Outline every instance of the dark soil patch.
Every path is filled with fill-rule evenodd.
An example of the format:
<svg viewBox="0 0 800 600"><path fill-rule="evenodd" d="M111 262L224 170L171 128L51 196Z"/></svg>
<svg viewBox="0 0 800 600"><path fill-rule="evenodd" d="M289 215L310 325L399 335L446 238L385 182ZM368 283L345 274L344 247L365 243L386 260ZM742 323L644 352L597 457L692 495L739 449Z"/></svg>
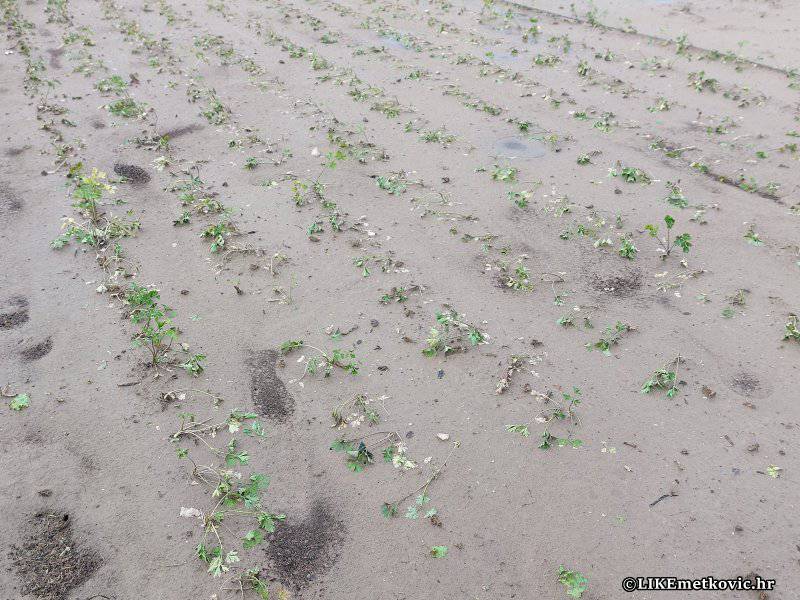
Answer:
<svg viewBox="0 0 800 600"><path fill-rule="evenodd" d="M26 299L21 297L14 297L9 299L8 304L16 309L0 313L0 330L9 330L21 326L29 320L28 308L28 303Z"/></svg>
<svg viewBox="0 0 800 600"><path fill-rule="evenodd" d="M22 146L14 147L10 147L4 150L4 155L8 157L14 157L18 156L22 154L30 148L27 144Z"/></svg>
<svg viewBox="0 0 800 600"><path fill-rule="evenodd" d="M51 351L53 346L52 339L49 337L41 342L23 349L20 354L25 361L34 361L40 359L45 356Z"/></svg>
<svg viewBox="0 0 800 600"><path fill-rule="evenodd" d="M46 49L49 56L49 66L52 68L59 69L62 67L61 63L60 58L64 53L65 50L62 46L61 48L51 49Z"/></svg>
<svg viewBox="0 0 800 600"><path fill-rule="evenodd" d="M125 177L135 185L147 184L151 178L149 173L144 169L138 166L130 164L116 163L113 168L115 174Z"/></svg>
<svg viewBox="0 0 800 600"><path fill-rule="evenodd" d="M276 373L276 364L278 357L278 352L272 349L252 353L246 363L250 369L251 397L254 404L258 410L264 417L281 422L285 421L294 413L294 400L283 382Z"/></svg>
<svg viewBox="0 0 800 600"><path fill-rule="evenodd" d="M32 516L28 523L27 530L23 535L24 541L21 546L12 546L9 555L17 575L22 583L21 595L31 594L44 600L65 600L72 590L88 580L100 566L101 560L97 554L75 542L72 536L71 521L68 514L55 511L43 511Z"/></svg>
<svg viewBox="0 0 800 600"><path fill-rule="evenodd" d="M730 388L738 394L744 397L762 399L767 397L771 394L771 390L763 385L756 375L743 371L734 375L731 379L730 384Z"/></svg>
<svg viewBox="0 0 800 600"><path fill-rule="evenodd" d="M640 271L631 269L627 271L608 276L593 275L590 280L591 287L597 291L607 293L618 297L622 297L632 295L642 287L642 276Z"/></svg>
<svg viewBox="0 0 800 600"><path fill-rule="evenodd" d="M22 201L17 194L12 191L6 184L0 184L0 214L3 214L17 212L21 210L23 205Z"/></svg>
<svg viewBox="0 0 800 600"><path fill-rule="evenodd" d="M160 137L166 137L169 139L175 139L184 135L198 131L203 129L202 125L194 124L176 127L175 127L162 133Z"/></svg>
<svg viewBox="0 0 800 600"><path fill-rule="evenodd" d="M345 536L344 524L333 515L331 506L323 500L317 499L313 503L309 512L302 521L296 522L289 520L278 527L275 533L270 538L270 544L264 549L270 564L270 572L274 573L284 585L292 585L298 590L306 586L318 576L328 571L338 559L341 545Z"/></svg>

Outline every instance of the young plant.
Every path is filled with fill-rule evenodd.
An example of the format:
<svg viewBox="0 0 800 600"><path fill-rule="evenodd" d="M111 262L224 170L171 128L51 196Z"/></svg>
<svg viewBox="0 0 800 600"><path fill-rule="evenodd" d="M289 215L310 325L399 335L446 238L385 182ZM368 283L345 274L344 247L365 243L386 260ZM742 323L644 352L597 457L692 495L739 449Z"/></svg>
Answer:
<svg viewBox="0 0 800 600"><path fill-rule="evenodd" d="M584 346L590 351L595 350L601 351L606 356L610 356L612 347L617 345L622 338L623 334L633 330L633 327L618 321L614 326L607 326L604 330L603 334L597 342L593 343L588 343Z"/></svg>
<svg viewBox="0 0 800 600"><path fill-rule="evenodd" d="M338 438L331 444L330 449L339 452L345 452L347 468L355 473L360 473L369 465L374 462L374 453L370 450L388 443L388 445L383 449L382 454L385 462L391 462L395 467L410 470L416 468L416 463L407 457L407 449L397 432L376 432L362 437L350 439Z"/></svg>
<svg viewBox="0 0 800 600"><path fill-rule="evenodd" d="M684 253L688 253L692 245L691 240L691 236L687 233L680 234L673 239L671 237L671 231L674 225L675 221L673 217L669 215L665 215L664 220L666 227L666 234L664 238L659 237L659 226L650 224L644 226L650 236L656 238L661 247L662 254L662 258L667 258L675 247L680 247Z"/></svg>
<svg viewBox="0 0 800 600"><path fill-rule="evenodd" d="M566 569L563 565L559 567L558 578L558 582L564 585L567 594L570 598L577 599L581 599L588 586L588 579L579 572Z"/></svg>
<svg viewBox="0 0 800 600"><path fill-rule="evenodd" d="M655 389L660 390L665 390L667 397L671 398L675 396L679 390L677 386L677 372L682 359L679 355L667 365L655 371L649 379L644 382L639 393L648 394Z"/></svg>
<svg viewBox="0 0 800 600"><path fill-rule="evenodd" d="M512 183L516 181L519 172L518 168L509 166L503 167L496 164L492 167L490 174L492 180L501 182Z"/></svg>
<svg viewBox="0 0 800 600"><path fill-rule="evenodd" d="M800 344L800 330L798 327L798 316L794 314L791 314L785 326L784 340L792 340Z"/></svg>
<svg viewBox="0 0 800 600"><path fill-rule="evenodd" d="M285 515L268 511L263 505L263 496L270 483L269 477L255 472L247 476L234 469L249 464L248 452L239 449L235 434L240 431L251 436L260 436L264 434L255 414L235 410L221 423L208 423L212 420L198 421L192 413L180 413L181 425L171 438L179 458L186 458L193 464L192 477L196 482L209 488L213 499L212 505L205 511L194 509L182 509L181 516L200 518L203 524L203 535L194 552L212 577L220 577L236 568L241 559L238 551L229 540L231 521L245 519L252 527L241 538L241 549L248 550L262 543L267 535L275 531L277 524L286 519ZM269 597L265 580L260 577L259 569L247 569L236 579L241 590L252 589L263 598ZM209 465L199 464L189 455L189 449L180 446L181 441L187 441L208 451L214 459ZM233 435L224 447L216 447L209 442L225 431Z"/></svg>
<svg viewBox="0 0 800 600"><path fill-rule="evenodd" d="M470 345L475 346L482 343L488 343L488 336L473 325L465 321L463 316L451 307L445 306L445 311L435 313L438 327L432 327L426 342L427 346L421 352L427 357L433 357L441 354L445 356L452 353L466 350L467 346L464 343L464 335L468 338Z"/></svg>
<svg viewBox="0 0 800 600"><path fill-rule="evenodd" d="M564 405L558 404L543 415L537 418L536 421L545 425L545 429L540 435L539 449L547 450L553 447L553 445L560 447L568 446L574 448L579 448L583 444L582 440L574 438L569 434L567 438L557 437L550 432L551 424L561 421L568 421L576 426L580 423L574 410L581 402L581 390L574 386L572 393L562 392L562 396ZM546 396L548 401L552 401L550 396Z"/></svg>
<svg viewBox="0 0 800 600"><path fill-rule="evenodd" d="M212 240L210 250L213 254L225 248L227 238L235 232L235 227L229 220L223 220L215 225L209 225L201 232L200 236L203 238L208 238Z"/></svg>
<svg viewBox="0 0 800 600"><path fill-rule="evenodd" d="M641 169L634 167L625 167L618 163L617 163L616 167L609 169L609 175L613 177L619 177L628 183L635 183L650 184L652 181L651 177Z"/></svg>
<svg viewBox="0 0 800 600"><path fill-rule="evenodd" d="M165 362L173 342L177 339L178 329L172 322L173 310L163 304L159 303L160 297L158 290L138 286L134 282L126 295L125 300L131 309L130 318L133 323L140 326L140 330L133 335L133 342L136 347L142 347L146 349L150 358L150 366L155 367Z"/></svg>
<svg viewBox="0 0 800 600"><path fill-rule="evenodd" d="M630 260L634 259L638 251L630 235L626 235L620 238L620 246L618 250L619 255L625 258Z"/></svg>
<svg viewBox="0 0 800 600"><path fill-rule="evenodd" d="M303 377L307 374L315 374L321 371L324 377L329 377L333 372L334 368L338 368L352 375L358 375L360 364L356 359L355 353L351 350L334 349L329 353L324 351L301 340L289 340L282 343L279 349L282 355L287 355L302 348L307 348L316 352L318 354L307 359L303 375Z"/></svg>

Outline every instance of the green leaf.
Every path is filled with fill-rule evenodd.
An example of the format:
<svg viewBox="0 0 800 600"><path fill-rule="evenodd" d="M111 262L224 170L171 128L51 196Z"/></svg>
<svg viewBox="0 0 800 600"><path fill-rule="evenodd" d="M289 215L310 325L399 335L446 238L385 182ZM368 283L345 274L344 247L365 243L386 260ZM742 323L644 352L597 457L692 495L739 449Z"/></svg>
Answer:
<svg viewBox="0 0 800 600"><path fill-rule="evenodd" d="M243 547L246 549L251 549L262 541L263 541L263 533L259 530L251 530L244 536L243 541Z"/></svg>
<svg viewBox="0 0 800 600"><path fill-rule="evenodd" d="M9 406L12 410L19 411L23 410L25 408L29 407L30 403L29 394L18 394L9 401Z"/></svg>
<svg viewBox="0 0 800 600"><path fill-rule="evenodd" d="M448 550L448 546L432 546L430 552L431 556L435 558L443 558L447 556Z"/></svg>

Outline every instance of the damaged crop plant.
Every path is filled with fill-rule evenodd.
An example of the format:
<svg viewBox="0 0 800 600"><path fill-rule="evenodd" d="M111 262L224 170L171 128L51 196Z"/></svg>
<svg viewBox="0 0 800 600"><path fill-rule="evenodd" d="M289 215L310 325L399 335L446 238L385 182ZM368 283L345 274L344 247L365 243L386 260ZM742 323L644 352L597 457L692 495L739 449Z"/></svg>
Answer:
<svg viewBox="0 0 800 600"><path fill-rule="evenodd" d="M775 573L777 592L799 588L791 529L763 525L793 518L795 378L800 352L799 54L791 35L793 3L733 3L724 15L708 3L638 12L608 0L543 5L489 0L474 5L404 0L356 2L109 0L0 0L4 24L3 100L11 121L0 156L1 255L0 342L6 471L20 488L6 498L9 590L38 599L186 597L225 600L329 598L616 598L631 560L654 573L667 555L676 575L720 569L714 557L750 557L725 569L746 579ZM731 496L744 508L726 516L729 527L691 516Z"/></svg>

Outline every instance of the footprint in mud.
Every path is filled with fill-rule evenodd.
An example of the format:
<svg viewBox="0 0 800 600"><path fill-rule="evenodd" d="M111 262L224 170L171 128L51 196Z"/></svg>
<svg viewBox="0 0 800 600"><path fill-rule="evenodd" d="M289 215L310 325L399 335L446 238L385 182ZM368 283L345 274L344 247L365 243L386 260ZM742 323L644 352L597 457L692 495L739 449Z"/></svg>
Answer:
<svg viewBox="0 0 800 600"><path fill-rule="evenodd" d="M140 185L148 183L151 178L145 169L135 165L131 164L115 163L113 169L115 174L119 175L126 178L134 185Z"/></svg>
<svg viewBox="0 0 800 600"><path fill-rule="evenodd" d="M298 590L308 585L314 578L327 572L339 558L340 548L345 536L346 531L343 523L335 517L332 507L323 499L315 499L312 504L308 513L301 521L288 520L279 526L264 551L269 561L270 572L274 573L284 585L292 585Z"/></svg>
<svg viewBox="0 0 800 600"><path fill-rule="evenodd" d="M273 349L251 353L246 363L250 369L251 399L261 415L267 418L280 422L284 422L294 413L294 400L283 382L276 373L276 363L278 359L278 352Z"/></svg>
<svg viewBox="0 0 800 600"><path fill-rule="evenodd" d="M26 528L20 537L24 540L20 546L12 545L9 555L14 569L22 585L20 591L22 595L32 595L42 600L66 600L72 590L91 578L101 564L101 559L97 554L73 539L70 515L54 510L46 510L32 516L28 521Z"/></svg>
<svg viewBox="0 0 800 600"><path fill-rule="evenodd" d="M48 336L44 341L27 347L20 352L20 354L24 360L29 362L41 359L51 351L53 346L52 339Z"/></svg>
<svg viewBox="0 0 800 600"><path fill-rule="evenodd" d="M7 303L7 307L0 312L0 330L11 330L24 324L29 320L28 307L28 300L22 297L11 297Z"/></svg>
<svg viewBox="0 0 800 600"><path fill-rule="evenodd" d="M743 371L734 375L730 381L729 386L733 391L742 396L747 398L764 399L771 395L772 391L768 385L762 383L754 374Z"/></svg>

